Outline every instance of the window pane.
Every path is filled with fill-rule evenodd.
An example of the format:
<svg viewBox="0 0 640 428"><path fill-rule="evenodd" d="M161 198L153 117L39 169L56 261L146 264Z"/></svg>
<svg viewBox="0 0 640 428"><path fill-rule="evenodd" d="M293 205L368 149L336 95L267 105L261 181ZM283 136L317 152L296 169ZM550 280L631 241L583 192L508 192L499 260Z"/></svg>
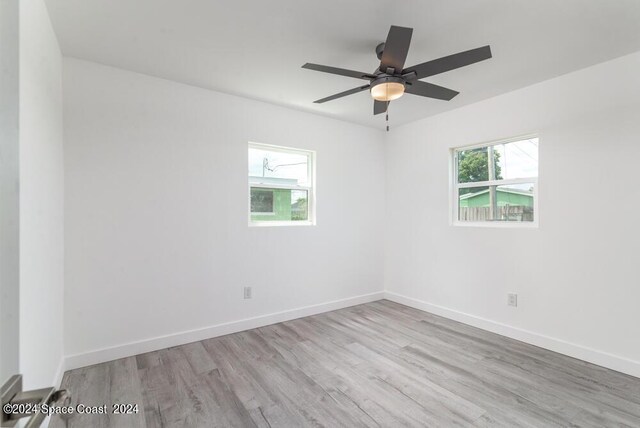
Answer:
<svg viewBox="0 0 640 428"><path fill-rule="evenodd" d="M488 154L488 148L485 147L475 149L459 151L457 155L458 163L458 182L463 183L485 181L489 181Z"/></svg>
<svg viewBox="0 0 640 428"><path fill-rule="evenodd" d="M538 177L538 138L533 138L494 146L494 154L496 157L496 173L501 176L496 178L508 179Z"/></svg>
<svg viewBox="0 0 640 428"><path fill-rule="evenodd" d="M305 190L291 190L291 220L298 221L304 221L308 220L308 192Z"/></svg>
<svg viewBox="0 0 640 428"><path fill-rule="evenodd" d="M307 154L282 152L256 148L249 148L249 181L253 183L289 185L294 186L298 185L305 186L310 185L308 175L308 158Z"/></svg>
<svg viewBox="0 0 640 428"><path fill-rule="evenodd" d="M307 190L299 190L272 188L268 189L251 187L251 220L260 222L269 221L307 221L309 217L308 212L308 194ZM269 207L271 211L266 211Z"/></svg>
<svg viewBox="0 0 640 428"><path fill-rule="evenodd" d="M497 144L491 146L457 151L457 159L458 183L466 183L505 179L538 177L538 138L532 138L503 144ZM493 160L493 166L489 161L490 156Z"/></svg>
<svg viewBox="0 0 640 428"><path fill-rule="evenodd" d="M458 200L458 220L476 222L488 221L519 222L532 222L534 218L534 183L477 187L459 189Z"/></svg>
<svg viewBox="0 0 640 428"><path fill-rule="evenodd" d="M273 214L274 210L274 194L273 190L264 189L256 188L251 188L251 213L263 213Z"/></svg>

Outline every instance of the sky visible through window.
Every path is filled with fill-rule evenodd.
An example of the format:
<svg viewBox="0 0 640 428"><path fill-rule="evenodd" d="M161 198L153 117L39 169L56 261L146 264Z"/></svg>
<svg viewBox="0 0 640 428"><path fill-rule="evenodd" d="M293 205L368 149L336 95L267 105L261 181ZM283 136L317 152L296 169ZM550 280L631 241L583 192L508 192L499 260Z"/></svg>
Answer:
<svg viewBox="0 0 640 428"><path fill-rule="evenodd" d="M538 177L538 138L532 138L511 143L498 145L493 149L500 153L500 164L502 171L502 175L503 179L507 179L529 177Z"/></svg>
<svg viewBox="0 0 640 428"><path fill-rule="evenodd" d="M496 146L494 150L500 153L501 157L500 161L502 176L503 179L521 178L528 177L538 177L538 138L532 138ZM516 189L527 190L531 190L531 183L510 185L510 187Z"/></svg>
<svg viewBox="0 0 640 428"><path fill-rule="evenodd" d="M289 153L265 150L256 148L249 148L249 176L256 177L267 177L287 179L295 179L298 185L308 185L307 181L308 177L308 158L306 154Z"/></svg>

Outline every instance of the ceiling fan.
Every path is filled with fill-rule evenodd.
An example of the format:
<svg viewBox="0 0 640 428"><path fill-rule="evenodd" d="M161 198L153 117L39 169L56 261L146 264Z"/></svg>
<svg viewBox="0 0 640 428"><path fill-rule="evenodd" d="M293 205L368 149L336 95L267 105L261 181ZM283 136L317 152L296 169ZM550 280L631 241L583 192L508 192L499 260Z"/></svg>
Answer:
<svg viewBox="0 0 640 428"><path fill-rule="evenodd" d="M302 68L366 80L368 84L314 101L314 103L322 103L364 91L369 89L374 102L374 115L386 112L390 101L400 98L405 93L448 101L455 97L460 92L418 80L462 67L491 58L491 51L489 45L403 68L409 50L413 29L391 25L386 41L378 45L375 50L380 63L379 67L372 73L368 73L309 63L304 64Z"/></svg>

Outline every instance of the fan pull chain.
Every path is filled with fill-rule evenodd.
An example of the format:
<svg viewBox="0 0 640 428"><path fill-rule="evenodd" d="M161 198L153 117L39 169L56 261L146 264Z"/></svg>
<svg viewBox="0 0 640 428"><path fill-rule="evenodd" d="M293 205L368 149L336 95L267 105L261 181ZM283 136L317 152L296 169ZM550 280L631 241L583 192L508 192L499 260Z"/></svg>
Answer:
<svg viewBox="0 0 640 428"><path fill-rule="evenodd" d="M390 102L388 101L386 101L385 116L386 114L386 131L389 132L389 118L388 111ZM388 100L389 98L389 86L387 85L385 86L386 94L386 99Z"/></svg>
<svg viewBox="0 0 640 428"><path fill-rule="evenodd" d="M387 102L386 119L386 131L389 132L389 112L388 114L389 103Z"/></svg>

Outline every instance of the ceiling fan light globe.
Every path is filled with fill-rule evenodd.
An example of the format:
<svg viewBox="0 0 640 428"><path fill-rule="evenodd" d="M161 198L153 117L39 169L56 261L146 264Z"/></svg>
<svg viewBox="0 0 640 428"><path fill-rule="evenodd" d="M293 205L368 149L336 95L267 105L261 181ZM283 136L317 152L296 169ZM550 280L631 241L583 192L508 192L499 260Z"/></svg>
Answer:
<svg viewBox="0 0 640 428"><path fill-rule="evenodd" d="M395 100L401 97L404 93L405 88L404 84L399 82L388 81L386 82L382 82L374 86L372 86L370 91L372 98L376 100L385 102Z"/></svg>

